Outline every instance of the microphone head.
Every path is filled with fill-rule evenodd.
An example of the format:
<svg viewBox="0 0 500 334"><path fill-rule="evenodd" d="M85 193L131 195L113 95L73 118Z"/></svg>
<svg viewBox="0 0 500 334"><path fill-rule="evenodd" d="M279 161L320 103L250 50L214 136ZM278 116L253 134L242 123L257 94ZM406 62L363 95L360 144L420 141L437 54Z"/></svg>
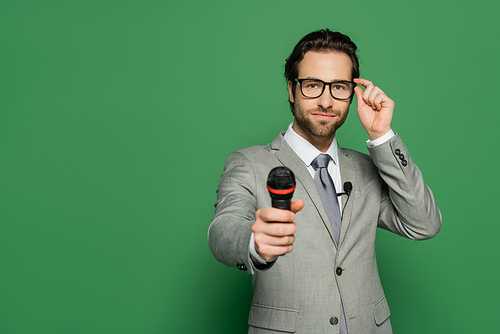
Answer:
<svg viewBox="0 0 500 334"><path fill-rule="evenodd" d="M352 191L353 187L351 182L348 181L344 183L344 190L346 193L350 193L348 192Z"/></svg>
<svg viewBox="0 0 500 334"><path fill-rule="evenodd" d="M267 184L268 189L272 198L277 199L291 199L296 185L295 178L293 172L289 168L282 166L276 167L271 170L268 177Z"/></svg>

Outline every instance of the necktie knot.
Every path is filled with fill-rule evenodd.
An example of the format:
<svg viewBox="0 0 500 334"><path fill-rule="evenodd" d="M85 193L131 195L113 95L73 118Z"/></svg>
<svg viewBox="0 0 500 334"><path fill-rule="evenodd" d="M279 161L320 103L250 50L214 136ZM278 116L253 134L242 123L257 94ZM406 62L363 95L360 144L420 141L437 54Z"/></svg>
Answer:
<svg viewBox="0 0 500 334"><path fill-rule="evenodd" d="M319 168L327 168L329 162L331 158L328 154L321 153L323 154L320 154L315 158L311 164L314 169L315 170L317 170Z"/></svg>

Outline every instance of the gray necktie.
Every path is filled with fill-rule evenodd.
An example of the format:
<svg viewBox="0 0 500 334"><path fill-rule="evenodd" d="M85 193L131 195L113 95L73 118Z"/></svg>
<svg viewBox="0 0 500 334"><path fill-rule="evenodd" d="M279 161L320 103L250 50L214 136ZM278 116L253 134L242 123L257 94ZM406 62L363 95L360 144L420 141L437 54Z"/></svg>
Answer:
<svg viewBox="0 0 500 334"><path fill-rule="evenodd" d="M338 246L340 232L341 222L340 207L337 199L335 186L328 172L327 167L331 157L326 154L320 154L315 158L311 164L316 172L314 178L315 183L321 198L328 217L331 225L335 240Z"/></svg>
<svg viewBox="0 0 500 334"><path fill-rule="evenodd" d="M332 228L332 229L337 246L339 245L339 239L341 223L341 217L339 204L337 198L335 186L328 172L327 167L331 157L326 154L319 154L311 164L315 171L314 180L319 193ZM340 326L339 333L342 334L347 334L347 329L343 306L341 302Z"/></svg>

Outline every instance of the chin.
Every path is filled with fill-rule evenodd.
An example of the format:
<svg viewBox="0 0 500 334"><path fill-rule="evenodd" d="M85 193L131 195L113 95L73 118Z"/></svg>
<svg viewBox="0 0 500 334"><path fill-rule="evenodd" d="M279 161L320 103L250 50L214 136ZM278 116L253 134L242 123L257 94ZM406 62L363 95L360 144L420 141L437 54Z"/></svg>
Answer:
<svg viewBox="0 0 500 334"><path fill-rule="evenodd" d="M319 120L315 119L312 115L317 109L305 110L296 104L294 108L294 121L302 131L314 137L321 138L333 138L337 129L343 124L346 119L347 115L340 112L336 113L337 117L331 120Z"/></svg>
<svg viewBox="0 0 500 334"><path fill-rule="evenodd" d="M331 124L325 123L327 124L321 124L325 122L321 122L320 124L315 124L317 125L309 124L312 126L306 127L312 135L322 138L332 137L334 135L337 128L336 124Z"/></svg>

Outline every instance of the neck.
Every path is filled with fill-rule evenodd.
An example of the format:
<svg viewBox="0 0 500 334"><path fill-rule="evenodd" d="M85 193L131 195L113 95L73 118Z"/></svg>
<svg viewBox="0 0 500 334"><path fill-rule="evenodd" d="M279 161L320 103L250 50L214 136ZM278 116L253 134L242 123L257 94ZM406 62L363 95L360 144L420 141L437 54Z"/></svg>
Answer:
<svg viewBox="0 0 500 334"><path fill-rule="evenodd" d="M315 147L320 151L324 153L327 151L331 144L333 140L333 137L326 139L328 138L307 138L303 137L307 140Z"/></svg>
<svg viewBox="0 0 500 334"><path fill-rule="evenodd" d="M329 136L317 136L302 130L300 127L296 126L296 125L295 121L292 127L292 128L296 133L305 139L320 151L324 153L327 151L331 144L335 135L335 132Z"/></svg>

